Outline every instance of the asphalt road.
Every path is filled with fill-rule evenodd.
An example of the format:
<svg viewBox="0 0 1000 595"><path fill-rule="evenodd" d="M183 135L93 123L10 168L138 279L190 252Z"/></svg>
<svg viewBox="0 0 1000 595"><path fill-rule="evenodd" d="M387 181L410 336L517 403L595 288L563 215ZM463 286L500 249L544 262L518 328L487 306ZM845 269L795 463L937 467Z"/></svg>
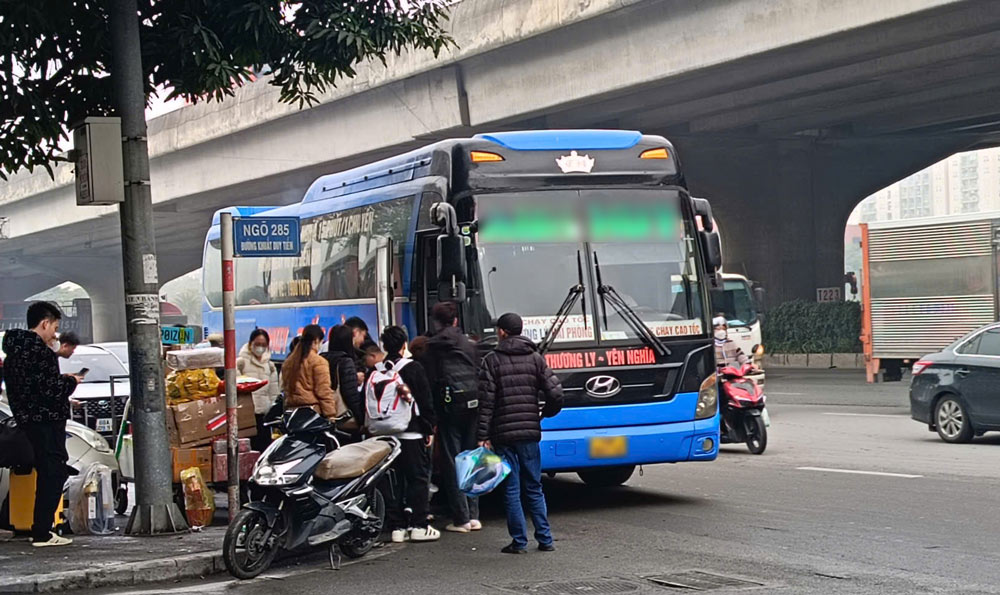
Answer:
<svg viewBox="0 0 1000 595"><path fill-rule="evenodd" d="M488 507L483 533L444 536L440 542L387 547L337 572L324 568L324 557L314 556L278 565L267 577L243 583L221 578L117 592L168 593L311 594L339 592L464 594L543 593L681 593L686 591L656 585L649 577L696 571L720 577L686 574L708 580L740 579L751 583L707 592L825 593L1000 593L1000 515L995 514L1000 486L1000 434L984 436L967 445L947 445L908 416L905 384L866 386L859 372L834 371L770 372L767 385L772 421L768 450L763 456L751 456L744 447L727 445L717 462L651 466L621 489L595 490L566 475L547 483L551 520L557 540L557 552L505 557L498 551L508 540L499 506Z"/></svg>

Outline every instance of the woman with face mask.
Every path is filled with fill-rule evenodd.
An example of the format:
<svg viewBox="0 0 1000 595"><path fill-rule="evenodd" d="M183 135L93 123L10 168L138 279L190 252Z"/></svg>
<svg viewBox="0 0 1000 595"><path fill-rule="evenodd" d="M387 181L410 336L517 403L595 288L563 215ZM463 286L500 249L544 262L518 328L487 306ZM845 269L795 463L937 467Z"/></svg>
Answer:
<svg viewBox="0 0 1000 595"><path fill-rule="evenodd" d="M262 451L271 443L270 429L263 425L264 417L271 407L280 391L276 366L271 360L271 354L269 346L269 335L264 329L256 328L250 334L249 342L241 348L237 362L237 368L239 376L245 376L268 381L268 384L253 393L254 408L257 425L257 435L251 439L252 449Z"/></svg>
<svg viewBox="0 0 1000 595"><path fill-rule="evenodd" d="M721 368L727 366L740 367L749 362L749 358L745 355L736 343L728 338L728 324L725 316L716 316L713 320L715 354L716 358L717 367Z"/></svg>

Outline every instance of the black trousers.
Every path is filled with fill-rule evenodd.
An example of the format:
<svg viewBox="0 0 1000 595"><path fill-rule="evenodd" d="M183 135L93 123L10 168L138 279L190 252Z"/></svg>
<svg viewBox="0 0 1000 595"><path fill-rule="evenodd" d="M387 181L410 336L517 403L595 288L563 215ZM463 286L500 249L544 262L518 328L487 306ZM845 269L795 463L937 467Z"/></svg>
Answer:
<svg viewBox="0 0 1000 595"><path fill-rule="evenodd" d="M424 439L401 439L401 455L393 463L393 476L395 481L391 481L391 488L383 493L387 498L387 515L389 530L423 527L428 526L429 488L431 469L430 449L426 447ZM407 509L409 509L409 520L407 516Z"/></svg>
<svg viewBox="0 0 1000 595"><path fill-rule="evenodd" d="M68 476L66 442L65 421L58 422L30 423L22 426L34 450L35 468L37 475L36 482L32 534L33 539L37 541L47 541L53 528L54 516L62 497L64 485Z"/></svg>
<svg viewBox="0 0 1000 595"><path fill-rule="evenodd" d="M455 466L455 458L459 453L477 448L476 434L478 427L478 410L460 415L444 415L439 421L439 437L442 451L440 475L443 489L447 498L453 522L457 525L463 525L479 517L478 497L470 497L460 491Z"/></svg>

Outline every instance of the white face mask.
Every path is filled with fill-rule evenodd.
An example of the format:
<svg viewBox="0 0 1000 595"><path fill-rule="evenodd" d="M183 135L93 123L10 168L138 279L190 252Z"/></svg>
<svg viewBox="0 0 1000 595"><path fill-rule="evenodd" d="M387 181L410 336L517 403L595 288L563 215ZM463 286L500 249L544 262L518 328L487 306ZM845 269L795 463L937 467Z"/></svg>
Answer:
<svg viewBox="0 0 1000 595"><path fill-rule="evenodd" d="M263 355L267 352L267 348L262 346L255 346L253 347L253 351L257 356L261 356Z"/></svg>
<svg viewBox="0 0 1000 595"><path fill-rule="evenodd" d="M727 337L727 331L723 329L718 329L714 331L714 337L719 340L725 340Z"/></svg>
<svg viewBox="0 0 1000 595"><path fill-rule="evenodd" d="M49 343L48 346L53 352L58 352L61 346L60 342L55 339Z"/></svg>

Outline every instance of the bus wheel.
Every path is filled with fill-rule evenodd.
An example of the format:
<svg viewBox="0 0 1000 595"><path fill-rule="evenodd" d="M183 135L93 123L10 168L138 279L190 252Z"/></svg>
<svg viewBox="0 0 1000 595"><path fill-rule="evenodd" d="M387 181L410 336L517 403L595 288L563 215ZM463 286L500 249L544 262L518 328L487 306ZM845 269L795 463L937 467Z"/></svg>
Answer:
<svg viewBox="0 0 1000 595"><path fill-rule="evenodd" d="M635 465L629 465L625 466L602 468L577 472L580 479L588 485L596 487L612 487L621 485L628 481L635 469Z"/></svg>

